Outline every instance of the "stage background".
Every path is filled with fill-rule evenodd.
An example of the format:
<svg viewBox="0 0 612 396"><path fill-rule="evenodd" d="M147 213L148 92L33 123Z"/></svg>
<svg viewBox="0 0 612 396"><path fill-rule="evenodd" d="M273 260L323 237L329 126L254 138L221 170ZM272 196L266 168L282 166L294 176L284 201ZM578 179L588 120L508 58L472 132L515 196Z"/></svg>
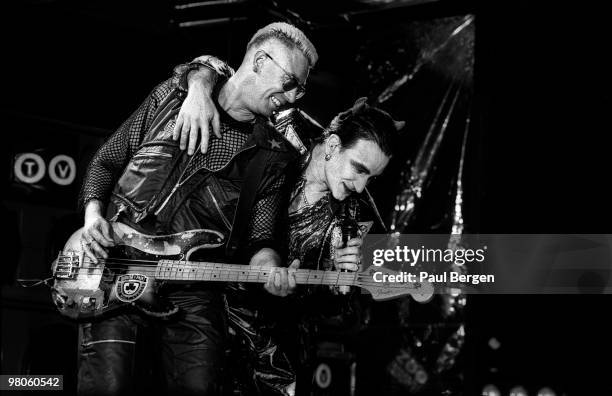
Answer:
<svg viewBox="0 0 612 396"><path fill-rule="evenodd" d="M173 66L207 52L238 64L247 39L257 28L285 14L288 7L307 20L317 20L318 26L309 33L322 59L300 106L323 123L362 94L356 86L356 46L364 32L388 29L399 21L424 20L474 14L476 27L474 78L475 102L473 162L466 175L470 203L466 203L466 223L472 233L611 233L608 189L609 145L603 143L608 132L609 90L608 32L603 10L584 5L518 1L489 4L443 1L419 4L377 10L377 5L351 2L238 2L210 8L212 23L197 24L204 17L175 9L175 2L118 2L27 1L10 3L2 29L5 52L3 64L3 185L2 216L5 226L2 273L2 373L64 373L68 392L75 388L70 374L75 372L75 325L54 312L45 289L20 289L14 279L48 276L49 264L71 231L81 225L75 199L85 167L96 147L126 119L156 84L170 75ZM488 379L507 389L517 383L532 389L547 385L573 395L611 392L606 366L598 362L612 354L609 295L593 296L482 296L471 298L466 311L466 343L462 362L466 394L475 394ZM55 184L46 172L36 187L17 182L13 165L17 154L36 153L47 166L59 154L74 159L76 179L66 186ZM378 360L376 351L367 346L359 361L368 369L363 394L377 387L376 379L386 362ZM376 338L395 334L391 323L376 330ZM488 344L494 337L502 346L494 351ZM490 375L492 366L498 367L498 374Z"/></svg>

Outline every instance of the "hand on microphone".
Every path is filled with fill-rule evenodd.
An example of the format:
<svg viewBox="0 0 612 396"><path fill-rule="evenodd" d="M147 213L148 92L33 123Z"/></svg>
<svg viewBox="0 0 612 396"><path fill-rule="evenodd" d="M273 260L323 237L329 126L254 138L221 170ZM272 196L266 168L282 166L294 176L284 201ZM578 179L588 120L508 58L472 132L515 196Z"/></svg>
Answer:
<svg viewBox="0 0 612 396"><path fill-rule="evenodd" d="M356 237L351 239L346 243L346 247L342 247L342 242L340 241L336 247L335 254L335 264L337 269L352 271L356 271L360 270L361 256L361 252L362 238Z"/></svg>

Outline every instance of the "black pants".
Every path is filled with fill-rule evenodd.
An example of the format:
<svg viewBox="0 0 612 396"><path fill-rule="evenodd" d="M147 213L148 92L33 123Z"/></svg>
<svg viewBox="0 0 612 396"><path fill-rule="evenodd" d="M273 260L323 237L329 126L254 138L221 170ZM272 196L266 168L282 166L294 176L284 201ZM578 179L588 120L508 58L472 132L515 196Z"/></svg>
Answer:
<svg viewBox="0 0 612 396"><path fill-rule="evenodd" d="M83 395L136 395L146 393L150 394L148 390L154 389L157 394L206 396L219 394L226 341L226 319L224 303L221 293L199 291L188 293L171 293L170 300L180 308L180 312L170 320L148 319L136 314L125 314L100 321L82 324L79 333L79 355L78 394ZM144 355L148 357L146 362L135 360ZM142 339L149 340L143 345Z"/></svg>
<svg viewBox="0 0 612 396"><path fill-rule="evenodd" d="M239 368L232 371L242 385L234 391L244 395L279 396L293 395L296 381L294 370L282 347L278 345L272 336L270 326L274 326L276 317L266 319L262 312L262 306L273 304L277 306L282 302L280 297L270 297L259 284L246 290L242 284L229 284L226 288L228 322L231 330L235 335L232 347L233 354L232 368ZM236 355L243 358L236 362ZM241 369L247 372L240 373Z"/></svg>

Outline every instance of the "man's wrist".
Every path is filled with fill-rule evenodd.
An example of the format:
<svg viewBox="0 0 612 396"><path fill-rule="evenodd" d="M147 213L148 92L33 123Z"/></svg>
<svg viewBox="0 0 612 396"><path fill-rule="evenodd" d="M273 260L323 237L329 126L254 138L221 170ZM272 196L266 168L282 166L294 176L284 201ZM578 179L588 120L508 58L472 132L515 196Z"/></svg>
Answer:
<svg viewBox="0 0 612 396"><path fill-rule="evenodd" d="M217 73L207 67L203 66L201 68L193 70L188 73L188 88L189 92L196 90L200 91L203 90L209 93L211 92L217 80Z"/></svg>
<svg viewBox="0 0 612 396"><path fill-rule="evenodd" d="M91 199L86 203L85 210L85 220L93 218L102 217L102 214L104 210L104 207L103 202L97 199Z"/></svg>
<svg viewBox="0 0 612 396"><path fill-rule="evenodd" d="M280 266L281 260L279 254L274 250L270 248L266 247L257 251L251 258L249 265L260 266L276 267Z"/></svg>

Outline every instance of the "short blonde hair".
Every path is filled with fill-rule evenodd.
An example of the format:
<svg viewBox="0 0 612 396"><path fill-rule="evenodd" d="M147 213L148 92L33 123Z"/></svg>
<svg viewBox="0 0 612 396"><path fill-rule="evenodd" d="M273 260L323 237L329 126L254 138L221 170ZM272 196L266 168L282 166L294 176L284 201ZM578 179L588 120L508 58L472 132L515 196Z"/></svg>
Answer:
<svg viewBox="0 0 612 396"><path fill-rule="evenodd" d="M318 55L316 49L312 43L301 30L290 24L282 22L274 22L258 30L253 36L247 45L247 51L254 47L270 40L275 39L286 45L290 49L298 48L306 58L308 61L310 69L314 67L318 59Z"/></svg>

